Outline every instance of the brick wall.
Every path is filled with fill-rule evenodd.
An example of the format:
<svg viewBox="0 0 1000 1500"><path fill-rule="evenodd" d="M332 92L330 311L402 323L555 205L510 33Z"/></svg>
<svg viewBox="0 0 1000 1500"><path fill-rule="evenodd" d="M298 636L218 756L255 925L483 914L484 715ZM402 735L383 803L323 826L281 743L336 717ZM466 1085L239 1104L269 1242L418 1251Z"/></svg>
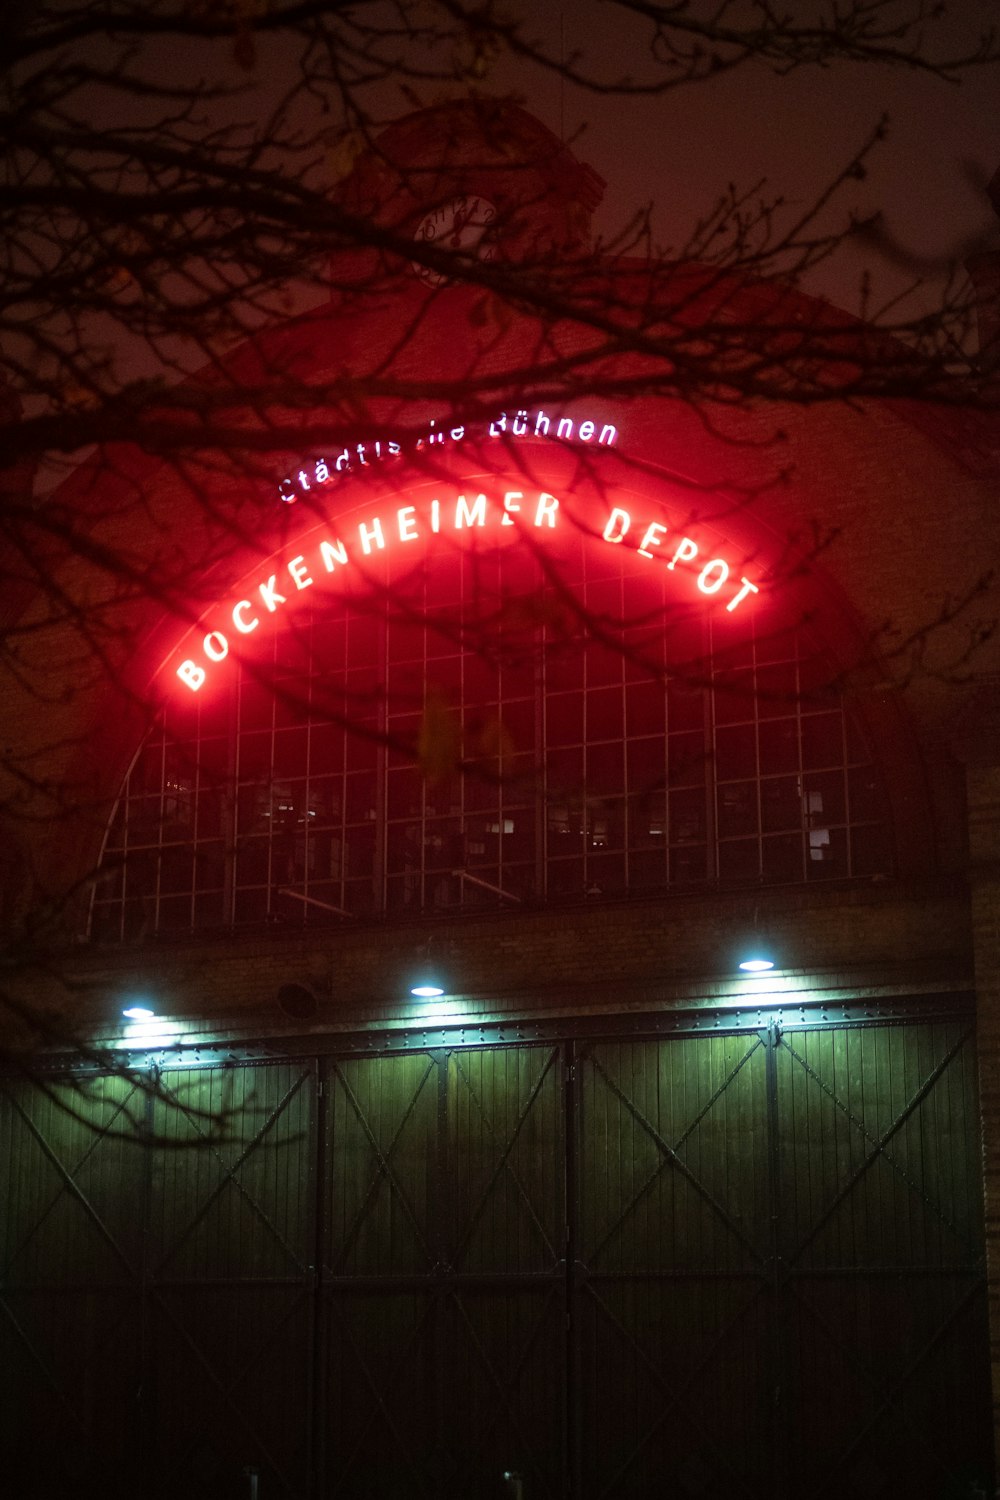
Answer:
<svg viewBox="0 0 1000 1500"><path fill-rule="evenodd" d="M476 1018L713 1003L739 1004L759 996L760 987L738 975L737 961L758 938L767 942L791 992L800 1000L816 986L851 997L873 990L915 994L972 987L967 896L956 882L936 882L721 896L673 897L668 901L642 901L328 929L300 935L249 935L226 941L147 945L140 950L80 951L29 980L33 998L55 1004L68 1023L96 1035L116 1034L127 999L147 995L188 1040L400 1025L420 1016L407 991L420 970L433 969L450 995L461 997L456 1014ZM305 984L317 998L317 1013L303 1028L283 1014L277 992L286 983Z"/></svg>

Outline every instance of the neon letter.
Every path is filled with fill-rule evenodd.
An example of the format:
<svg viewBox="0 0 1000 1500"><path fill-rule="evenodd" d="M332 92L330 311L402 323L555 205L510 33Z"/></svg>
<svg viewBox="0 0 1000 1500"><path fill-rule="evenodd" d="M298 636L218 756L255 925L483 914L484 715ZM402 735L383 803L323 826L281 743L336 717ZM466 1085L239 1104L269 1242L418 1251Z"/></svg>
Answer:
<svg viewBox="0 0 1000 1500"><path fill-rule="evenodd" d="M559 420L557 428L557 439L572 439L573 435L573 423L571 419L567 418L563 418Z"/></svg>
<svg viewBox="0 0 1000 1500"><path fill-rule="evenodd" d="M234 607L232 611L232 619L235 627L240 633L249 634L259 626L259 619L255 617L249 621L244 621L243 616L244 611L251 609L251 603L247 600L241 600Z"/></svg>
<svg viewBox="0 0 1000 1500"><path fill-rule="evenodd" d="M348 560L346 549L342 541L331 542L324 539L320 544L320 552L322 560L327 572L332 573L337 562L345 566Z"/></svg>
<svg viewBox="0 0 1000 1500"><path fill-rule="evenodd" d="M177 669L177 674L186 685L193 691L198 691L205 681L206 674L204 669L195 664L192 660L187 659Z"/></svg>
<svg viewBox="0 0 1000 1500"><path fill-rule="evenodd" d="M372 552L373 543L380 549L384 549L385 542L379 518L375 517L370 528L363 523L359 523L359 531L363 549L367 556Z"/></svg>
<svg viewBox="0 0 1000 1500"><path fill-rule="evenodd" d="M504 496L503 502L504 514L501 521L502 526L511 526L515 524L511 518L511 513L520 513L521 507L519 501L523 499L523 492L517 491L507 491Z"/></svg>
<svg viewBox="0 0 1000 1500"><path fill-rule="evenodd" d="M617 430L612 424L606 424L602 429L599 439L599 444L604 445L613 445L617 437Z"/></svg>
<svg viewBox="0 0 1000 1500"><path fill-rule="evenodd" d="M431 526L432 530L435 534L440 532L440 502L437 498L431 501Z"/></svg>
<svg viewBox="0 0 1000 1500"><path fill-rule="evenodd" d="M649 549L653 547L658 548L661 544L658 533L666 534L667 527L659 523L653 522L648 526L638 550L640 554L651 559L655 554Z"/></svg>
<svg viewBox="0 0 1000 1500"><path fill-rule="evenodd" d="M714 559L705 565L697 579L697 587L706 594L715 594L729 575L728 565L721 559ZM708 576L713 570L717 570L717 576L713 581Z"/></svg>
<svg viewBox="0 0 1000 1500"><path fill-rule="evenodd" d="M217 662L223 661L228 654L229 647L226 637L216 630L205 636L203 646L206 655L211 660Z"/></svg>
<svg viewBox="0 0 1000 1500"><path fill-rule="evenodd" d="M262 601L270 613L275 613L278 603L286 602L285 597L276 592L276 576L272 575L268 581L259 585L259 591Z"/></svg>
<svg viewBox="0 0 1000 1500"><path fill-rule="evenodd" d="M397 521L400 539L404 542L418 539L418 534L415 523L415 509L412 505L398 509L397 514Z"/></svg>
<svg viewBox="0 0 1000 1500"><path fill-rule="evenodd" d="M305 565L304 557L300 555L290 561L287 565L290 574L298 589L302 590L311 585L314 581L309 575Z"/></svg>
<svg viewBox="0 0 1000 1500"><path fill-rule="evenodd" d="M579 431L579 437L581 441L588 442L593 436L595 429L595 423L589 419L580 424Z"/></svg>
<svg viewBox="0 0 1000 1500"><path fill-rule="evenodd" d="M689 537L683 537L672 559L668 564L668 570L673 570L678 562L684 562L691 561L698 554L698 547Z"/></svg>
<svg viewBox="0 0 1000 1500"><path fill-rule="evenodd" d="M534 523L535 527L541 527L544 519L550 528L554 528L556 523L556 511L559 505L559 499L545 492L540 492Z"/></svg>
<svg viewBox="0 0 1000 1500"><path fill-rule="evenodd" d="M470 526L475 525L484 526L486 519L486 497L484 493L479 493L470 508L464 495L458 495L456 503L455 528L460 529L465 525Z"/></svg>
<svg viewBox="0 0 1000 1500"><path fill-rule="evenodd" d="M759 594L759 588L744 577L741 577L741 583L742 587L726 607L728 612L733 611L746 596L749 593Z"/></svg>
<svg viewBox="0 0 1000 1500"><path fill-rule="evenodd" d="M629 513L621 508L615 507L611 512L603 534L605 540L612 543L620 543L630 527L631 521Z"/></svg>

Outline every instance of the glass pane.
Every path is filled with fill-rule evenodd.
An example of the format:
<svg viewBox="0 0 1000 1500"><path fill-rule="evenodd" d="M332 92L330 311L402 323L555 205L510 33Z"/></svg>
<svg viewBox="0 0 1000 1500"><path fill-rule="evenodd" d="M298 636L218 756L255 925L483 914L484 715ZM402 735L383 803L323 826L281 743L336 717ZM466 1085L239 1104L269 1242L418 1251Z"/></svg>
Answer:
<svg viewBox="0 0 1000 1500"><path fill-rule="evenodd" d="M663 789L665 778L665 746L661 737L637 740L630 740L627 746L627 770L629 792L634 796L641 796L650 790Z"/></svg>
<svg viewBox="0 0 1000 1500"><path fill-rule="evenodd" d="M630 844L638 849L651 846L663 848L667 837L667 800L665 791L661 789L633 799L630 806Z"/></svg>
<svg viewBox="0 0 1000 1500"><path fill-rule="evenodd" d="M622 791L624 784L624 759L623 744L619 743L592 745L587 749L586 766L586 780L588 795L600 795Z"/></svg>
<svg viewBox="0 0 1000 1500"><path fill-rule="evenodd" d="M638 890L662 887L666 883L667 867L665 848L657 850L639 851L631 853L629 860L629 886Z"/></svg>
<svg viewBox="0 0 1000 1500"><path fill-rule="evenodd" d="M622 736L623 731L623 696L619 686L589 691L586 696L586 721L587 737L588 741L601 740Z"/></svg>
<svg viewBox="0 0 1000 1500"><path fill-rule="evenodd" d="M803 879L802 862L802 838L800 834L787 834L764 838L762 842L762 867L763 877L766 881L783 882L799 882Z"/></svg>
<svg viewBox="0 0 1000 1500"><path fill-rule="evenodd" d="M667 714L668 728L672 731L701 729L705 721L705 691L696 680L687 683L682 679L671 679L667 686Z"/></svg>
<svg viewBox="0 0 1000 1500"><path fill-rule="evenodd" d="M735 779L755 775L757 770L756 747L756 730L753 724L730 726L718 729L716 733L716 774L720 780Z"/></svg>
<svg viewBox="0 0 1000 1500"><path fill-rule="evenodd" d="M662 736L665 722L665 694L663 684L657 681L630 682L626 690L626 731L629 737L641 735L653 735Z"/></svg>
<svg viewBox="0 0 1000 1500"><path fill-rule="evenodd" d="M819 768L843 764L844 755L842 721L839 712L804 716L801 723L802 743L802 763L805 769Z"/></svg>
<svg viewBox="0 0 1000 1500"><path fill-rule="evenodd" d="M757 781L724 783L718 790L718 816L720 837L727 838L756 833L758 825L757 798Z"/></svg>
<svg viewBox="0 0 1000 1500"><path fill-rule="evenodd" d="M754 719L754 680L752 670L734 670L726 673L717 674L713 683L716 724L722 724L741 722Z"/></svg>
<svg viewBox="0 0 1000 1500"><path fill-rule="evenodd" d="M820 773L812 773L805 776L803 782L803 807L806 823L809 827L842 822L846 820L846 803L843 771L831 771Z"/></svg>
<svg viewBox="0 0 1000 1500"><path fill-rule="evenodd" d="M670 875L671 881L681 885L706 881L708 875L707 846L690 846L670 847Z"/></svg>
<svg viewBox="0 0 1000 1500"><path fill-rule="evenodd" d="M548 870L548 893L553 896L574 896L582 898L585 894L584 869L582 859L550 859Z"/></svg>
<svg viewBox="0 0 1000 1500"><path fill-rule="evenodd" d="M719 877L722 882L735 882L758 879L760 872L758 843L755 839L719 843Z"/></svg>
<svg viewBox="0 0 1000 1500"><path fill-rule="evenodd" d="M799 739L798 720L789 718L767 720L761 723L758 730L760 769L762 775L797 770L799 765Z"/></svg>
<svg viewBox="0 0 1000 1500"><path fill-rule="evenodd" d="M795 713L799 699L797 667L794 661L758 667L756 674L757 715L761 719L782 718Z"/></svg>
<svg viewBox="0 0 1000 1500"><path fill-rule="evenodd" d="M580 744L583 740L583 694L567 694L551 695L548 699L546 707L546 730L548 744L554 746Z"/></svg>
<svg viewBox="0 0 1000 1500"><path fill-rule="evenodd" d="M189 847L180 846L165 849L162 854L160 870L160 894L175 894L192 890L194 869L193 860L193 850Z"/></svg>
<svg viewBox="0 0 1000 1500"><path fill-rule="evenodd" d="M670 812L669 837L672 845L705 842L707 826L707 812L705 794L701 788L681 791L670 791Z"/></svg>
<svg viewBox="0 0 1000 1500"><path fill-rule="evenodd" d="M270 871L270 844L268 839L251 839L238 846L236 860L236 881L238 886L268 884Z"/></svg>
<svg viewBox="0 0 1000 1500"><path fill-rule="evenodd" d="M610 894L625 890L625 859L623 853L593 853L588 857L587 866L588 887L587 894L591 897L598 894Z"/></svg>
<svg viewBox="0 0 1000 1500"><path fill-rule="evenodd" d="M708 759L704 733L671 734L668 738L668 769L669 781L672 786L679 786L704 783L707 771Z"/></svg>
<svg viewBox="0 0 1000 1500"><path fill-rule="evenodd" d="M765 778L760 785L762 827L765 832L776 832L787 829L796 829L801 826L803 811L800 777Z"/></svg>

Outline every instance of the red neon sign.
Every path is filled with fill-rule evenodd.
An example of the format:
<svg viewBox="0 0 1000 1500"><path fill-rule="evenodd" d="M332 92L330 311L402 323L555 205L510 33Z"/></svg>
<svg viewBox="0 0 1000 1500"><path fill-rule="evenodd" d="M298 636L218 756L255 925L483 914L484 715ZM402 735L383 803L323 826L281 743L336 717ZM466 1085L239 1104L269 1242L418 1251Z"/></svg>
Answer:
<svg viewBox="0 0 1000 1500"><path fill-rule="evenodd" d="M176 675L193 693L202 689L213 666L224 661L240 638L252 635L268 617L279 614L296 596L353 564L386 551L390 546L405 545L446 533L451 535L517 526L542 536L557 530L562 512L559 498L543 490L508 489L498 498L483 493L457 493L447 500L435 498L423 504L405 504L355 523L349 537L322 535L305 550L283 561L268 577L258 581L237 600L216 606L223 619L204 634L199 649L176 667ZM613 546L637 543L638 555L664 566L701 595L718 600L730 614L761 589L725 557L706 554L688 534L674 535L664 522L636 523L630 510L614 505L598 538Z"/></svg>

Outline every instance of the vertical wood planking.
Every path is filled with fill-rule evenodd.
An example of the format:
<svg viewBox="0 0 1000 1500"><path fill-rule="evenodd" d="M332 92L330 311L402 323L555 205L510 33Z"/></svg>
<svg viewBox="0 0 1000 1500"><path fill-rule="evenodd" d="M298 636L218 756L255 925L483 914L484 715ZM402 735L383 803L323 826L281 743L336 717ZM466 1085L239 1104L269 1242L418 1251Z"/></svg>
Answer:
<svg viewBox="0 0 1000 1500"><path fill-rule="evenodd" d="M504 1468L521 1472L530 1497L619 1500L669 1490L680 1495L816 1500L848 1493L927 1500L990 1475L978 1110L971 1030L961 1020L581 1042L460 1048L327 1059L321 1140L313 1062L178 1070L165 1080L174 1102L151 1107L131 1083L111 1078L81 1091L6 1081L0 1086L0 1429L10 1485L115 1497L108 1462L129 1473L141 1461L153 1494L239 1495L246 1464L257 1464L268 1496L369 1500L490 1494ZM161 1138L152 1148L130 1140L132 1115Z"/></svg>

